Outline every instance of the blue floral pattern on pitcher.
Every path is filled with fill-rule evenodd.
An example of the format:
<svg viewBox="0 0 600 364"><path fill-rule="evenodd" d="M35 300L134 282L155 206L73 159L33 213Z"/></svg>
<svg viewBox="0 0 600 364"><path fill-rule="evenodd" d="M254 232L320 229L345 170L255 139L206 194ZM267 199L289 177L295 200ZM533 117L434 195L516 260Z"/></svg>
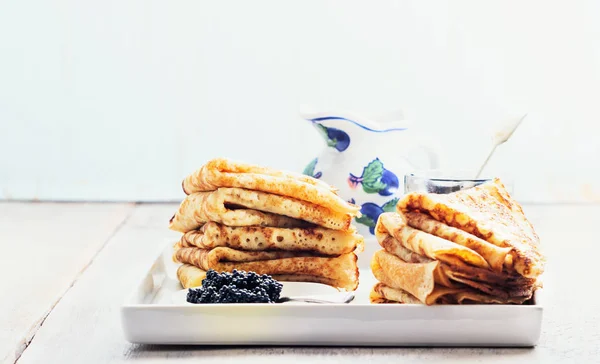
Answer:
<svg viewBox="0 0 600 364"><path fill-rule="evenodd" d="M315 169L318 162L318 158L314 158L303 170L303 174L317 179L321 177L322 176L322 172L320 171L315 173Z"/></svg>
<svg viewBox="0 0 600 364"><path fill-rule="evenodd" d="M326 141L320 146L321 151L300 168L303 174L320 180L328 184L342 199L356 201L355 205L360 209L362 217L351 220L360 234L372 240L377 222L381 213L388 211L395 211L395 206L403 191L403 175L414 169L434 169L438 167L436 145L408 131L402 110L395 110L384 113L374 118L365 117L354 113L331 110L320 111L307 108L299 114L315 128L318 134L317 138ZM425 151L429 160L428 165L414 166L410 163L412 151ZM299 141L297 147L302 148L304 144Z"/></svg>
<svg viewBox="0 0 600 364"><path fill-rule="evenodd" d="M321 124L316 124L319 131L324 138L328 146L336 149L340 152L344 151L349 147L350 143L350 139L349 135L345 132L339 129L333 128L329 128Z"/></svg>
<svg viewBox="0 0 600 364"><path fill-rule="evenodd" d="M371 234L374 235L374 229L377 223L379 217L382 213L387 212L396 212L396 206L400 198L393 198L393 199L380 206L374 203L369 202L362 204L360 211L362 216L354 219L358 223L364 225L368 227ZM354 204L356 202L352 198L349 202Z"/></svg>
<svg viewBox="0 0 600 364"><path fill-rule="evenodd" d="M372 161L364 168L360 177L358 177L350 173L348 179L348 183L351 188L354 189L361 183L364 193L372 194L377 193L382 196L391 196L397 192L399 185L399 181L396 175L390 171L384 168L383 163L377 158Z"/></svg>

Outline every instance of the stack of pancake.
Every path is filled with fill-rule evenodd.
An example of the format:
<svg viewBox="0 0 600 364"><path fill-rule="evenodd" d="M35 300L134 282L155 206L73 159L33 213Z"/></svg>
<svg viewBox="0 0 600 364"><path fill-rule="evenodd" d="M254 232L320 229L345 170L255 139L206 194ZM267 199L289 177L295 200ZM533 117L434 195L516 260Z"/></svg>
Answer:
<svg viewBox="0 0 600 364"><path fill-rule="evenodd" d="M539 238L517 202L512 199L499 178L475 187L448 194L412 193L406 195L397 203L397 211L380 215L376 228L376 237L383 249L375 253L371 262L371 270L379 282L372 289L370 298L373 303L458 304L473 303L522 304L530 299L535 289L541 286L539 277L544 271L545 259L539 250Z"/></svg>
<svg viewBox="0 0 600 364"><path fill-rule="evenodd" d="M210 268L219 272L230 272L235 269L271 275L277 280L290 281L317 282L348 290L355 290L358 285L357 249L362 249L363 239L352 224L353 217L360 215L359 207L348 203L339 197L336 190L323 182L308 176L222 159L214 159L183 180L183 189L187 196L170 222L170 228L184 234L175 246L174 260L182 264L178 269L177 275L184 288L199 286Z"/></svg>

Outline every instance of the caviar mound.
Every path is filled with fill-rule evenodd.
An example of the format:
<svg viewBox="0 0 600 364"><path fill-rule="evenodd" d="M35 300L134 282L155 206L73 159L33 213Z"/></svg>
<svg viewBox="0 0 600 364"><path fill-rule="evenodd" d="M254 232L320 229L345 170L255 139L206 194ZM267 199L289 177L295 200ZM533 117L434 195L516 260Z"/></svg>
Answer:
<svg viewBox="0 0 600 364"><path fill-rule="evenodd" d="M259 275L254 272L239 271L234 269L232 273L225 272L221 273L211 269L207 271L206 276L200 288L189 288L187 296L187 302L196 304L207 303L274 303L279 299L283 285L270 276L265 274Z"/></svg>

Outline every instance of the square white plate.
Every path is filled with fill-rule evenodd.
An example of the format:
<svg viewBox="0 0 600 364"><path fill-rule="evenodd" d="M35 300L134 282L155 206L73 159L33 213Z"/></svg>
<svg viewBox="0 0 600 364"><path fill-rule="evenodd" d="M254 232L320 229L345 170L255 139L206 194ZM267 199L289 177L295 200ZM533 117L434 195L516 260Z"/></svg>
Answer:
<svg viewBox="0 0 600 364"><path fill-rule="evenodd" d="M122 324L126 339L133 343L156 344L226 345L379 346L533 346L539 341L543 310L540 304L540 291L536 292L533 305L445 305L433 306L402 304L370 304L368 296L375 281L368 267L361 267L359 287L355 293L356 297L350 304L307 304L297 303L275 304L188 304L176 276L177 264L172 261L172 247L168 246L162 253L122 307L121 312ZM282 295L308 295L338 292L329 286L307 283L284 283ZM369 260L364 251L359 259L363 266Z"/></svg>

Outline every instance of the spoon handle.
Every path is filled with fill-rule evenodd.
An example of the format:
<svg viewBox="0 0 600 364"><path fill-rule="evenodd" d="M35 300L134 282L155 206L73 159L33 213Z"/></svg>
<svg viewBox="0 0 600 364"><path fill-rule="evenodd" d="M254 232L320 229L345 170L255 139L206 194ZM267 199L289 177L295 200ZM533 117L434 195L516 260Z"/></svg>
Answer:
<svg viewBox="0 0 600 364"><path fill-rule="evenodd" d="M285 297L281 297L276 303L293 302L304 302L308 303L329 304L349 303L355 298L354 294L350 293L346 293L342 295L333 295L311 296L301 296Z"/></svg>
<svg viewBox="0 0 600 364"><path fill-rule="evenodd" d="M494 145L487 156L487 157L484 162L481 166L474 179L478 179L483 170L487 164L491 157L495 151L498 145L496 142Z"/></svg>

